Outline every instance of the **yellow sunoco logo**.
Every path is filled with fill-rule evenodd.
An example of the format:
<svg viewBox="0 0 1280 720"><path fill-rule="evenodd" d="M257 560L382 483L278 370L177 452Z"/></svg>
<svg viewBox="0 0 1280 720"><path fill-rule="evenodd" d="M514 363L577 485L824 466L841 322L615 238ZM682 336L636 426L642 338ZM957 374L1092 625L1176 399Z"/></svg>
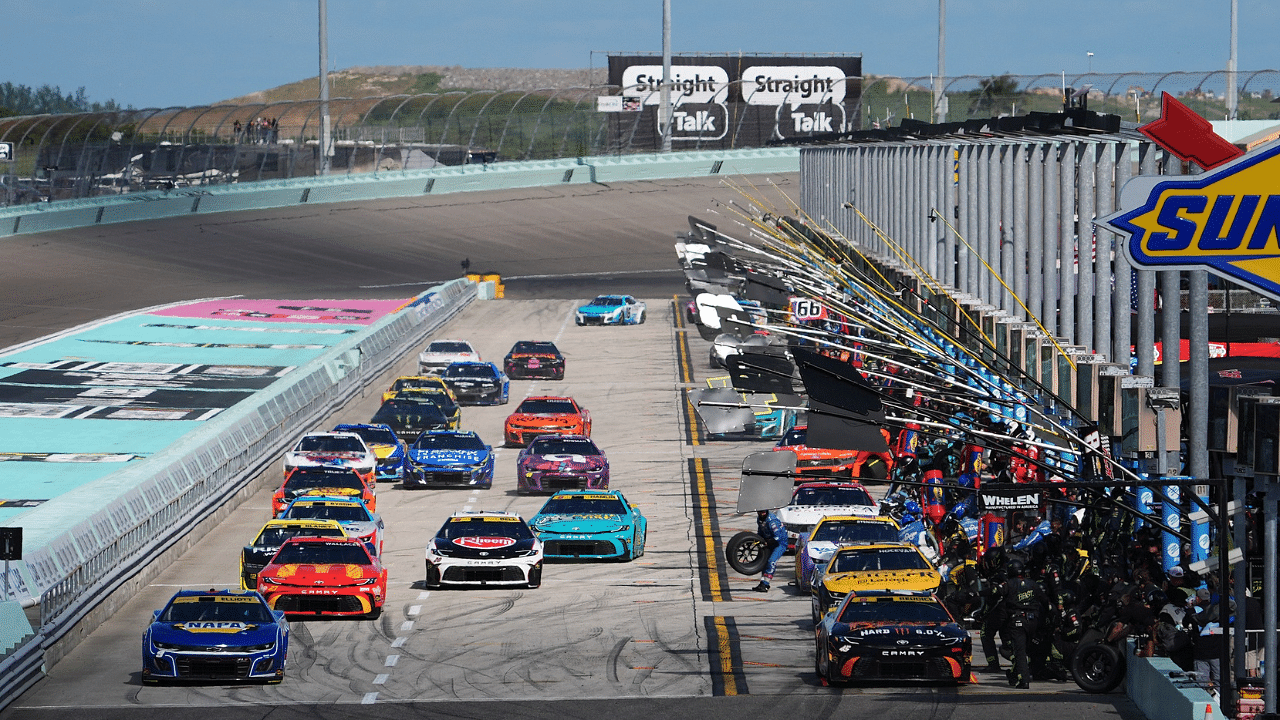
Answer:
<svg viewBox="0 0 1280 720"><path fill-rule="evenodd" d="M1134 263L1151 269L1194 268L1209 269L1274 296L1280 295L1280 194L1269 193L1280 186L1280 142L1209 173L1155 182L1141 205L1106 219L1104 223L1131 236L1126 246Z"/></svg>

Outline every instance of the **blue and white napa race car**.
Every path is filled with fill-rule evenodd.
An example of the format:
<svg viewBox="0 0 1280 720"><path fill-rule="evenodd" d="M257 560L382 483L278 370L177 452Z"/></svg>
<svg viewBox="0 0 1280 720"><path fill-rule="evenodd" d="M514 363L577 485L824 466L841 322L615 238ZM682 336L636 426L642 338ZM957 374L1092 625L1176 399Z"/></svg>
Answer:
<svg viewBox="0 0 1280 720"><path fill-rule="evenodd" d="M260 681L274 684L283 681L288 645L289 629L282 612L273 611L258 592L206 591L183 590L174 595L163 609L155 611L152 622L144 633L142 644L143 669L141 677L143 684L157 684L163 681Z"/></svg>
<svg viewBox="0 0 1280 720"><path fill-rule="evenodd" d="M637 508L628 503L619 491L561 491L550 497L530 523L530 527L542 542L545 558L612 559L631 560L643 556L647 531L647 521Z"/></svg>
<svg viewBox="0 0 1280 720"><path fill-rule="evenodd" d="M376 479L380 481L400 481L404 473L404 465L407 455L407 444L397 436L389 425L380 423L376 424L339 424L334 427L334 432L354 433L360 436L377 458Z"/></svg>
<svg viewBox="0 0 1280 720"><path fill-rule="evenodd" d="M586 305L578 308L575 319L577 325L632 325L644 323L646 314L646 304L629 295L600 295Z"/></svg>
<svg viewBox="0 0 1280 720"><path fill-rule="evenodd" d="M409 454L403 486L407 488L435 486L442 487L476 487L491 488L493 479L495 459L492 447L484 443L476 432L470 431L431 431L421 434L409 448Z"/></svg>

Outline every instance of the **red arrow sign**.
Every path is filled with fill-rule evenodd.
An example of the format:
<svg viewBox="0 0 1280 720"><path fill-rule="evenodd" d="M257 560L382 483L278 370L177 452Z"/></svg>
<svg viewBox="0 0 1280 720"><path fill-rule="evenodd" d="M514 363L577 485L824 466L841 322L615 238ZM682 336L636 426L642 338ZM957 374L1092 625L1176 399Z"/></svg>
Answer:
<svg viewBox="0 0 1280 720"><path fill-rule="evenodd" d="M1195 113L1166 91L1162 96L1161 118L1138 128L1143 134L1184 161L1194 162L1207 170L1222 165L1245 153L1215 133L1210 122Z"/></svg>

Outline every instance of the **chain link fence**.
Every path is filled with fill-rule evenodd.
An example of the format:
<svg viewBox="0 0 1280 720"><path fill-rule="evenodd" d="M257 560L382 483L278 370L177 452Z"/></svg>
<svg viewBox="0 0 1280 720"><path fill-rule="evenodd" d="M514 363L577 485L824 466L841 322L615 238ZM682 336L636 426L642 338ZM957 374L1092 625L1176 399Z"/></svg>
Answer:
<svg viewBox="0 0 1280 720"><path fill-rule="evenodd" d="M318 172L321 107L318 100L0 118L0 143L12 143L13 157L0 162L0 205L45 202L168 188L310 176ZM656 152L661 147L653 105L636 112L598 112L597 97L622 94L616 85L527 90L454 90L435 93L331 100L332 173L375 173L453 165ZM1160 92L1170 92L1207 119L1226 117L1226 72L1202 72L964 76L944 80L946 121L1061 110L1065 90L1088 88L1088 108L1140 123L1158 117ZM848 119L852 129L886 128L908 118L937 122L941 117L933 101L933 77L866 77L845 79L862 90L857 114ZM725 135L712 143L684 142L677 149L742 148L782 142L774 124L787 115L782 105L778 114L747 121L748 114L728 108ZM1279 115L1280 71L1238 72L1239 119L1276 119Z"/></svg>

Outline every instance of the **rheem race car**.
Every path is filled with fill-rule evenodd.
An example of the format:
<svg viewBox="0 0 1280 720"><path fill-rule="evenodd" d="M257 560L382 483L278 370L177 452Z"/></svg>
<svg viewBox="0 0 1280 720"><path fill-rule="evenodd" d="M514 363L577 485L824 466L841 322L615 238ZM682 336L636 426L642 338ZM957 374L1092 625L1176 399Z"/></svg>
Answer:
<svg viewBox="0 0 1280 720"><path fill-rule="evenodd" d="M507 404L509 397L509 378L492 362L460 362L451 364L443 373L442 378L457 399L458 403L500 405Z"/></svg>
<svg viewBox="0 0 1280 720"><path fill-rule="evenodd" d="M155 611L152 622L144 633L141 681L145 684L158 684L165 680L246 681L255 680L275 684L283 680L288 648L289 629L282 612L274 612L258 592L205 591L183 590L174 595L163 609Z"/></svg>
<svg viewBox="0 0 1280 720"><path fill-rule="evenodd" d="M820 567L811 580L811 595L812 615L815 625L850 592L871 589L921 591L935 592L941 584L942 577L917 546L909 543L880 543L840 547L824 567Z"/></svg>
<svg viewBox="0 0 1280 720"><path fill-rule="evenodd" d="M807 535L818 521L824 516L857 516L876 517L879 513L879 506L862 485L855 483L831 482L808 482L795 487L790 504L778 510L777 515L788 531L789 549L794 551L800 535Z"/></svg>
<svg viewBox="0 0 1280 720"><path fill-rule="evenodd" d="M589 411L581 407L572 397L533 396L525 398L505 421L505 441L508 446L524 446L537 436L547 434L567 434L591 436L591 419Z"/></svg>
<svg viewBox="0 0 1280 720"><path fill-rule="evenodd" d="M266 523L251 543L242 549L240 565L241 590L256 590L258 573L271 559L287 539L297 536L328 537L347 537L340 523L330 520L285 520L273 519Z"/></svg>
<svg viewBox="0 0 1280 720"><path fill-rule="evenodd" d="M968 682L971 676L972 641L967 631L961 627L932 593L876 590L859 590L849 594L834 611L824 616L815 628L815 670L820 678L831 684L867 679L906 678Z"/></svg>
<svg viewBox="0 0 1280 720"><path fill-rule="evenodd" d="M492 487L495 462L495 457L491 446L485 444L474 431L433 431L424 433L410 446L408 468L403 484L405 488L437 486L450 487Z"/></svg>
<svg viewBox="0 0 1280 720"><path fill-rule="evenodd" d="M272 507L273 517L279 517L290 503L300 497L310 495L321 495L333 497L342 497L362 501L372 510L376 511L376 497L373 487L352 470L344 468L297 467L290 471L282 484L274 493L272 499Z"/></svg>
<svg viewBox="0 0 1280 720"><path fill-rule="evenodd" d="M382 552L384 523L379 515L370 511L363 503L354 498L302 496L290 504L282 514L280 519L300 519L333 520L338 522L347 536L356 538L365 543L371 554L378 555Z"/></svg>
<svg viewBox="0 0 1280 720"><path fill-rule="evenodd" d="M607 490L609 486L609 463L604 454L590 438L582 435L543 435L533 439L521 452L517 460L517 493L554 492L558 490L577 489Z"/></svg>
<svg viewBox="0 0 1280 720"><path fill-rule="evenodd" d="M643 555L648 522L637 508L629 504L619 491L560 491L548 499L529 525L543 543L544 556L548 558L571 558L632 560Z"/></svg>
<svg viewBox="0 0 1280 720"><path fill-rule="evenodd" d="M431 342L419 355L419 371L423 374L439 375L451 364L455 362L478 361L482 359L480 355L467 340L443 339Z"/></svg>
<svg viewBox="0 0 1280 720"><path fill-rule="evenodd" d="M368 447L360 436L354 433L324 432L314 432L304 435L284 457L284 471L287 475L292 469L300 467L329 467L348 468L355 471L368 483L373 484L377 466L377 456Z"/></svg>
<svg viewBox="0 0 1280 720"><path fill-rule="evenodd" d="M512 379L540 378L562 380L565 372L565 358L552 341L517 341L504 359L504 368L507 375Z"/></svg>
<svg viewBox="0 0 1280 720"><path fill-rule="evenodd" d="M376 557L372 556L364 543L355 538L326 538L297 537L288 539L258 576L258 589L272 608L293 614L378 617L381 613L387 590L387 571Z"/></svg>
<svg viewBox="0 0 1280 720"><path fill-rule="evenodd" d="M377 458L376 479L380 481L398 481L403 477L406 449L405 442L396 436L390 426L383 424L340 424L334 427L334 432L348 432L358 434Z"/></svg>
<svg viewBox="0 0 1280 720"><path fill-rule="evenodd" d="M577 325L632 325L644 323L647 305L629 295L600 295L586 305L579 307L575 317Z"/></svg>
<svg viewBox="0 0 1280 720"><path fill-rule="evenodd" d="M797 540L795 576L798 590L804 592L810 589L810 582L817 568L825 566L837 549L842 546L900 541L900 530L898 524L889 517L823 516L809 533L800 535Z"/></svg>
<svg viewBox="0 0 1280 720"><path fill-rule="evenodd" d="M513 513L495 512L459 512L452 515L426 547L426 587L437 588L446 585L485 586L525 586L536 589L541 583L543 556L542 545L522 518Z"/></svg>
<svg viewBox="0 0 1280 720"><path fill-rule="evenodd" d="M371 419L371 424L385 424L404 442L412 442L424 431L452 429L452 424L436 404L424 398L396 397L384 402Z"/></svg>

